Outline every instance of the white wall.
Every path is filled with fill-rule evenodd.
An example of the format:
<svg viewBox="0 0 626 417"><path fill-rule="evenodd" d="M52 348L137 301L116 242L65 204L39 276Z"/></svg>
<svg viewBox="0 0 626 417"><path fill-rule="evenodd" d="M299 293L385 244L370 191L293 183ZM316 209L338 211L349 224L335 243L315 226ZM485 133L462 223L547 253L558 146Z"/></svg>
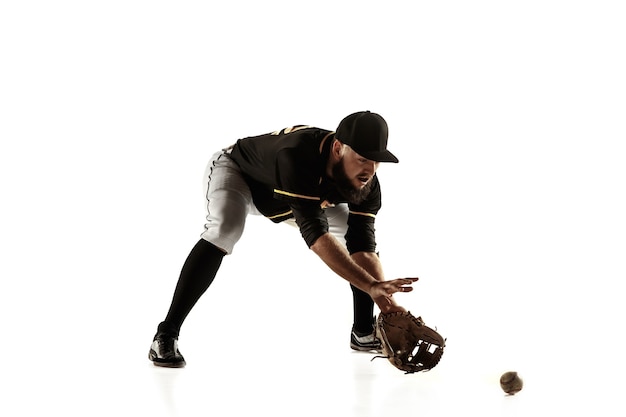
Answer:
<svg viewBox="0 0 626 417"><path fill-rule="evenodd" d="M400 295L401 302L449 336L451 365L487 368L487 373L541 363L540 369L570 369L571 363L598 364L590 373L623 365L622 297L619 284L625 277L625 109L624 6L612 1L426 2L319 1L307 6L285 1L178 2L118 1L100 2L34 2L4 3L0 8L0 110L2 213L0 218L2 326L13 338L8 350L37 359L40 342L64 334L73 348L72 355L89 363L103 335L123 334L127 348L141 357L168 305L180 266L203 227L201 176L209 154L241 137L302 123L333 129L347 113L367 109L381 113L390 124L390 147L402 162L379 169L385 199L378 223L380 249L389 278L415 274L421 278L411 295ZM203 340L207 318L227 311L244 321L251 313L263 321L284 310L295 311L292 324L310 328L341 316L332 332L343 338L350 324L349 291L309 253L294 231L252 218L248 232L209 292L188 320L185 331L189 340Z"/></svg>

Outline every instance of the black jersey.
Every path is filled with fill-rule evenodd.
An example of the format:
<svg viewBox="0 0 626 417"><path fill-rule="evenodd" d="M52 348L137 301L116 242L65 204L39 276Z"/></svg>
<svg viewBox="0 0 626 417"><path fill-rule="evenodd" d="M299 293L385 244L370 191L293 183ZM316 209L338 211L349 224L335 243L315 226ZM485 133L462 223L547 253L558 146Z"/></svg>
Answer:
<svg viewBox="0 0 626 417"><path fill-rule="evenodd" d="M231 152L231 157L240 167L250 187L255 206L265 216L277 223L294 217L306 242L310 246L322 235L328 232L328 224L324 209L327 205L346 202L326 175L326 168L334 132L309 126L296 126L271 133L238 140ZM351 253L362 251L376 251L374 220L381 206L381 194L378 179L374 174L371 191L365 201L357 205L349 203L348 231L346 237L348 249Z"/></svg>

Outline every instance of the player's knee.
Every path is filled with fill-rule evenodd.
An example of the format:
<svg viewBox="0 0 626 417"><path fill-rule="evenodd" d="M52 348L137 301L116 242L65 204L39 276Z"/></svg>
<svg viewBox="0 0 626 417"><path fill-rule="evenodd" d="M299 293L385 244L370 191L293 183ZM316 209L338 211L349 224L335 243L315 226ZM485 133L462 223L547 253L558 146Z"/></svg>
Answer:
<svg viewBox="0 0 626 417"><path fill-rule="evenodd" d="M206 228L214 235L234 242L238 241L242 234L245 223L249 210L249 202L245 195L239 193L223 190L218 190L212 193L212 197L209 202Z"/></svg>

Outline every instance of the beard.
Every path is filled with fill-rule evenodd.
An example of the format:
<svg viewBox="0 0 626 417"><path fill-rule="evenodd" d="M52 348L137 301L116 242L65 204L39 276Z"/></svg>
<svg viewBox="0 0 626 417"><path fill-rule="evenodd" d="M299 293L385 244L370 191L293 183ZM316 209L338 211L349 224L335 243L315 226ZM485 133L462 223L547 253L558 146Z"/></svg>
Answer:
<svg viewBox="0 0 626 417"><path fill-rule="evenodd" d="M370 192L372 187L372 179L366 185L361 188L356 188L347 176L343 159L336 164L332 168L333 181L338 191L349 203L357 205L361 204L366 199Z"/></svg>

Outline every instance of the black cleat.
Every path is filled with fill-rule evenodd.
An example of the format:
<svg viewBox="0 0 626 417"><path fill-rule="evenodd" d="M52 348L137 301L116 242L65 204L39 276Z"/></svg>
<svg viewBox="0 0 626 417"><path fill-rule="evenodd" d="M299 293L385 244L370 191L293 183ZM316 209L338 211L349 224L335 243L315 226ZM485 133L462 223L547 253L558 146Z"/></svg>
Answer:
<svg viewBox="0 0 626 417"><path fill-rule="evenodd" d="M157 335L152 344L149 353L149 358L155 366L177 368L185 367L186 363L178 348L178 339L173 337L162 335Z"/></svg>

